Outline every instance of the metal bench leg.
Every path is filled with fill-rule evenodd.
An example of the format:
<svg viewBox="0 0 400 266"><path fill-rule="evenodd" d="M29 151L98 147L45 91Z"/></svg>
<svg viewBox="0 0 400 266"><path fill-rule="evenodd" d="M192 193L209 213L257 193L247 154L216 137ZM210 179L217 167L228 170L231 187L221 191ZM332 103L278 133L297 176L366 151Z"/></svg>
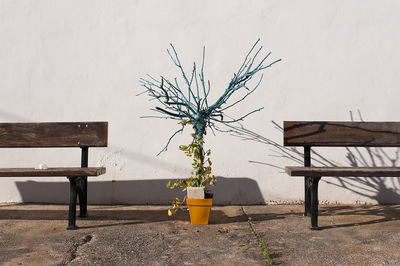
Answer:
<svg viewBox="0 0 400 266"><path fill-rule="evenodd" d="M304 177L305 199L304 197L305 203L304 216L307 216L311 214L311 191L310 193L311 187L311 181L312 183L311 177L307 176ZM306 167L310 167L311 165L311 147L307 146L305 147L304 148L304 166Z"/></svg>
<svg viewBox="0 0 400 266"><path fill-rule="evenodd" d="M79 217L87 217L87 177L81 177L79 182L78 183L79 192L78 192L80 208L80 212Z"/></svg>
<svg viewBox="0 0 400 266"><path fill-rule="evenodd" d="M321 178L322 177L313 177L311 181L311 230L320 230L320 228L318 226L318 184Z"/></svg>
<svg viewBox="0 0 400 266"><path fill-rule="evenodd" d="M79 195L80 209L80 213L79 217L87 217L87 176L83 177L82 176L82 181L81 192ZM88 151L89 147L81 147L81 167L88 167Z"/></svg>
<svg viewBox="0 0 400 266"><path fill-rule="evenodd" d="M77 190L77 177L73 176L69 177L66 177L69 179L70 183L70 197L69 208L68 221L68 225L67 230L72 230L77 229L76 224L76 210Z"/></svg>
<svg viewBox="0 0 400 266"><path fill-rule="evenodd" d="M304 198L305 196L304 211L304 216L308 216L311 215L311 190L312 182L311 177L306 176L304 179L304 183L305 187L304 186L305 191Z"/></svg>

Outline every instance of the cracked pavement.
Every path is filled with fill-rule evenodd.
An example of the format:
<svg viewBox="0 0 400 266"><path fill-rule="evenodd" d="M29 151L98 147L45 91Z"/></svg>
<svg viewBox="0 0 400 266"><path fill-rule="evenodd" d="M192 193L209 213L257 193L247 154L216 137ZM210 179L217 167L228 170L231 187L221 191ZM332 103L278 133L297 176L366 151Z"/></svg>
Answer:
<svg viewBox="0 0 400 266"><path fill-rule="evenodd" d="M269 248L275 263L285 265L400 265L400 206L356 205L322 205L319 221L324 230L320 231L309 231L309 218L302 216L303 207L299 205L217 206L213 207L210 219L210 226L190 225L187 211L180 212L173 219L167 216L167 206L88 206L89 218L77 220L78 230L66 231L68 206L62 205L15 204L11 205L0 205L0 264L5 265L265 265L266 261L258 245L258 241L248 223L251 216L253 229L264 239Z"/></svg>

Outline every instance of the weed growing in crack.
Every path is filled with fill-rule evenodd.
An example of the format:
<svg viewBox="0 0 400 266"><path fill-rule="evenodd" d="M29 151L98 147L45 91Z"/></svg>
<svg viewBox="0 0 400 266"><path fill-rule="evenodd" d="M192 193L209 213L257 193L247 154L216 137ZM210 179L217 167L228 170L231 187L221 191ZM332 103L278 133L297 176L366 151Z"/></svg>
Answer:
<svg viewBox="0 0 400 266"><path fill-rule="evenodd" d="M270 251L264 240L258 232L256 232L253 226L252 219L251 217L248 217L248 222L250 227L252 231L256 237L258 241L260 249L261 249L262 253L266 260L267 265L274 265L274 263L271 257Z"/></svg>

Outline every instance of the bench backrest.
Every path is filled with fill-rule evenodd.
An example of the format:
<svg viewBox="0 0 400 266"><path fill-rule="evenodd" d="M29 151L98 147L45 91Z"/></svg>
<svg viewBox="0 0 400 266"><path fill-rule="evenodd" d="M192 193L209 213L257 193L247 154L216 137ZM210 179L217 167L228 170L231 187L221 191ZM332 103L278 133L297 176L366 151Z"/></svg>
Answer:
<svg viewBox="0 0 400 266"><path fill-rule="evenodd" d="M22 147L26 148L39 147L107 147L108 129L108 122L53 122L49 123L0 123L0 148L11 148Z"/></svg>
<svg viewBox="0 0 400 266"><path fill-rule="evenodd" d="M350 122L328 121L284 121L284 146L303 146L307 147L316 146L330 146L334 147L347 146L374 147L400 147L400 122Z"/></svg>

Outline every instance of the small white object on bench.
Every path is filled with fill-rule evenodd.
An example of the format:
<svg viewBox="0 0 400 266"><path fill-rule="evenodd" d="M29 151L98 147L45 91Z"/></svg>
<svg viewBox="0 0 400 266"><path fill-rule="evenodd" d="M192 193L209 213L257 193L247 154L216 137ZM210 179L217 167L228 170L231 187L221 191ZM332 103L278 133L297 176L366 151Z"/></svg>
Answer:
<svg viewBox="0 0 400 266"><path fill-rule="evenodd" d="M48 169L48 166L45 164L40 164L36 167L34 168L36 169Z"/></svg>

